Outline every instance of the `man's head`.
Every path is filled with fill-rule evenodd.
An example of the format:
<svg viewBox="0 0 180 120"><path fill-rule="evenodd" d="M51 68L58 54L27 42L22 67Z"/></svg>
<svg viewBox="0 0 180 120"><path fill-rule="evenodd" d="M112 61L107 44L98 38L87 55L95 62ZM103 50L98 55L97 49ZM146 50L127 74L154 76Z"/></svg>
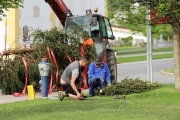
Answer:
<svg viewBox="0 0 180 120"><path fill-rule="evenodd" d="M101 66L102 60L103 59L99 56L97 56L94 61L96 65L97 66Z"/></svg>
<svg viewBox="0 0 180 120"><path fill-rule="evenodd" d="M88 65L89 61L87 57L86 56L82 56L84 57L81 57L80 62L80 66L84 67L84 66Z"/></svg>

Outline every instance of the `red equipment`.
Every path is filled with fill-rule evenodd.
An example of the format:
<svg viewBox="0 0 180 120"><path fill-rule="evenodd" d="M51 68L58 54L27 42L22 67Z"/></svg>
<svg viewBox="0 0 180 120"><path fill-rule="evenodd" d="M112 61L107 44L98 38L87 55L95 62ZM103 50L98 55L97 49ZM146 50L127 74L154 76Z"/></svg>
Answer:
<svg viewBox="0 0 180 120"><path fill-rule="evenodd" d="M57 16L61 22L64 27L65 23L66 18L72 16L72 13L71 12L64 3L63 0L45 0L50 6Z"/></svg>
<svg viewBox="0 0 180 120"><path fill-rule="evenodd" d="M15 92L13 95L14 97L18 97L23 96L26 94L26 91L28 79L28 64L27 60L23 57L22 58L26 71L26 77L25 75L26 79L25 77L26 80L24 85L24 89L23 89L22 93Z"/></svg>
<svg viewBox="0 0 180 120"><path fill-rule="evenodd" d="M172 22L173 21L171 17L169 16L165 16L158 18L157 15L157 11L153 9L150 10L150 15L151 23L154 24L168 24ZM177 17L177 23L180 23L180 17Z"/></svg>
<svg viewBox="0 0 180 120"><path fill-rule="evenodd" d="M79 31L82 33L86 32L93 40L96 51L96 53L95 54L102 57L103 58L103 62L106 62L108 66L111 73L111 80L116 80L117 82L117 70L116 57L114 51L109 47L109 43L108 39L110 39L114 40L114 37L110 23L108 18L103 16L99 14L93 14L92 15L91 10L86 10L86 15L80 16L73 16L71 12L64 3L63 0L45 0L50 6L53 10L61 22L64 27L64 30L68 33L71 29L72 27L76 26L83 26L83 31ZM87 69L85 69L84 74L86 74L85 76L87 77ZM98 8L94 8L95 12L99 11L98 10ZM83 51L80 46L81 51L81 55L84 56L82 53L83 53ZM87 88L87 85L85 85L84 88Z"/></svg>

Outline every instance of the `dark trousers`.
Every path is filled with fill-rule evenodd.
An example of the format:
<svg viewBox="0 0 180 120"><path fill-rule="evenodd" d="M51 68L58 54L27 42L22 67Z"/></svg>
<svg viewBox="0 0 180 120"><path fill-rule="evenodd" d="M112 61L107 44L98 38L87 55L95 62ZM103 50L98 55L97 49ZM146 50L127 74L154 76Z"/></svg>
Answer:
<svg viewBox="0 0 180 120"><path fill-rule="evenodd" d="M75 91L73 89L70 84L64 83L66 84L61 84L61 86L65 92L67 97L69 97L69 94L77 95ZM78 90L81 94L81 89L79 89Z"/></svg>
<svg viewBox="0 0 180 120"><path fill-rule="evenodd" d="M104 81L101 81L100 78L95 78L91 79L87 82L89 82L89 95L92 96L93 96L95 92L95 88L96 90L99 86L100 89L102 89L106 86L105 85Z"/></svg>

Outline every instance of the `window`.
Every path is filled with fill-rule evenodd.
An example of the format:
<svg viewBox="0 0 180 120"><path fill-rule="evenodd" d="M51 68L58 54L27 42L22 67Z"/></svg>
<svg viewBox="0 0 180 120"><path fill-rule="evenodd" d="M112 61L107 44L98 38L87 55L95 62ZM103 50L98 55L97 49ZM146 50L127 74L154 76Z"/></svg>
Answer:
<svg viewBox="0 0 180 120"><path fill-rule="evenodd" d="M102 22L101 26L102 36L105 37L109 37L107 38L112 39L113 37L113 35L110 23L109 22L108 18L104 17L102 17Z"/></svg>
<svg viewBox="0 0 180 120"><path fill-rule="evenodd" d="M34 6L33 9L33 17L40 17L40 8L38 6Z"/></svg>

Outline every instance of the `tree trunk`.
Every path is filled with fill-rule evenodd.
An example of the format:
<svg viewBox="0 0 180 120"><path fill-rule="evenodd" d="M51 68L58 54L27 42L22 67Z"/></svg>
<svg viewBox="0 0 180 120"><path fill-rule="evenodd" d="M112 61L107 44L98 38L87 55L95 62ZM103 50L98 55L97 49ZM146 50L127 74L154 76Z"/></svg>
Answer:
<svg viewBox="0 0 180 120"><path fill-rule="evenodd" d="M25 48L27 49L23 49L11 50L5 50L0 53L0 55L5 55L18 54L26 53L29 52L33 52L37 50L34 48Z"/></svg>
<svg viewBox="0 0 180 120"><path fill-rule="evenodd" d="M175 89L180 90L180 29L179 24L177 24L173 26L174 38L174 70L175 84Z"/></svg>

